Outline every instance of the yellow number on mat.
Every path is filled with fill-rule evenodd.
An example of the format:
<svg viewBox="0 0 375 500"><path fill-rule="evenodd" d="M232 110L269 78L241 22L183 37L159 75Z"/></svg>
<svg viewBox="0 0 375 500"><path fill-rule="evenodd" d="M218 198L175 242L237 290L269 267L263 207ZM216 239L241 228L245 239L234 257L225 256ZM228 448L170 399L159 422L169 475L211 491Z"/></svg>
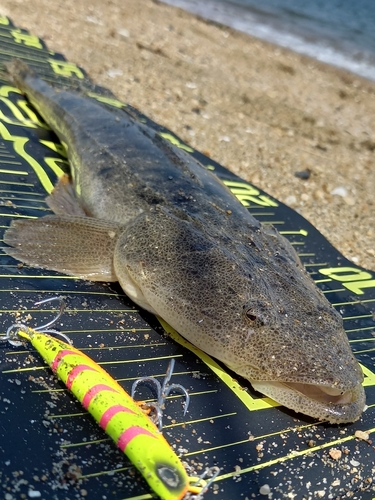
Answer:
<svg viewBox="0 0 375 500"><path fill-rule="evenodd" d="M48 60L49 64L50 62L51 67L55 74L60 75L66 77L70 77L74 75L81 79L84 79L84 75L81 69L79 68L73 63L68 62L64 61L59 61L51 59Z"/></svg>
<svg viewBox="0 0 375 500"><path fill-rule="evenodd" d="M354 267L333 267L331 268L327 268L319 269L319 273L329 277L330 279L338 281L346 288L352 292L358 295L364 294L362 289L367 288L375 288L375 279L372 279L373 275L370 273Z"/></svg>
<svg viewBox="0 0 375 500"><path fill-rule="evenodd" d="M15 29L10 32L13 37L13 38L16 43L35 48L42 49L43 49L43 46L38 37L24 33L22 33L20 29Z"/></svg>
<svg viewBox="0 0 375 500"><path fill-rule="evenodd" d="M265 195L261 195L259 190L248 184L243 182L233 181L224 180L223 182L231 191L235 195L242 205L246 207L250 207L251 202L257 205L268 207L277 207L278 204Z"/></svg>

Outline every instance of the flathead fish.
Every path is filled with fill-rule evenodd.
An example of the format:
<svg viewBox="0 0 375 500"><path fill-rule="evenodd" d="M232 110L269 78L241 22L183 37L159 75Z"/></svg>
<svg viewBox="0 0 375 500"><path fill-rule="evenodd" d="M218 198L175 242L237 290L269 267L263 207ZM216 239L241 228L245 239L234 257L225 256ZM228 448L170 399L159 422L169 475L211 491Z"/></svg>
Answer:
<svg viewBox="0 0 375 500"><path fill-rule="evenodd" d="M66 146L72 174L61 179L47 201L55 214L33 220L15 220L5 233L6 253L35 267L46 268L90 280L118 281L127 295L141 307L161 317L193 344L220 360L236 373L249 380L255 389L291 409L331 423L351 422L359 418L365 406L362 371L352 352L339 315L306 273L292 246L273 227L261 225L234 197L218 178L187 153L166 141L154 130L141 123L123 109L114 109L79 92L56 89L45 82L18 60L8 64L8 71L15 83Z"/></svg>

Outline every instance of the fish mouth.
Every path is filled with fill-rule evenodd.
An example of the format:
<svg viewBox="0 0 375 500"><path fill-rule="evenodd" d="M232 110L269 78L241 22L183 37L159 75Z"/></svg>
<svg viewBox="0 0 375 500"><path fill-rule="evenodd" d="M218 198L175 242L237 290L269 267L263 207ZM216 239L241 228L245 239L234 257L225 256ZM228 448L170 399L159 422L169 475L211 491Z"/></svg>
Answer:
<svg viewBox="0 0 375 500"><path fill-rule="evenodd" d="M254 389L270 397L279 403L297 412L300 412L320 420L326 420L331 423L336 424L353 422L359 419L365 407L365 395L362 383L356 386L347 390L338 389L337 387L299 383L285 382L255 381L250 381Z"/></svg>
<svg viewBox="0 0 375 500"><path fill-rule="evenodd" d="M286 383L287 386L316 401L323 403L345 405L353 403L353 390L348 390L344 391L333 387L321 385L313 385L298 383Z"/></svg>

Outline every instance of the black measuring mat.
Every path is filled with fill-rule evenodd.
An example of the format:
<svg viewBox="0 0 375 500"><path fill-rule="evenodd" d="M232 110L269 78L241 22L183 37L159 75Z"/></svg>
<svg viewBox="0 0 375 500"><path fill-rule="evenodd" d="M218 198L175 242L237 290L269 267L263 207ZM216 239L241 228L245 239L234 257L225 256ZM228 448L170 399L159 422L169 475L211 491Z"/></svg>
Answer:
<svg viewBox="0 0 375 500"><path fill-rule="evenodd" d="M12 25L9 19L0 16L0 63L17 57L25 61L50 83L67 87L84 88L94 97L112 106L130 108L138 118L154 128L164 137L193 155L205 166L219 176L243 205L264 224L273 224L295 247L304 265L328 299L342 315L351 346L362 367L368 407L359 421L350 425L328 425L288 410L254 391L249 384L191 345L170 328L136 306L125 296L118 285L87 282L53 272L23 266L4 254L0 255L0 308L3 334L13 322L23 320L33 328L54 315L53 310L32 308L33 302L55 295L64 296L68 307L61 320L61 330L73 340L75 347L82 350L102 366L129 392L133 381L144 375L163 378L170 359L177 360L172 382L182 384L190 391L191 403L187 415L183 417L180 397L171 397L164 416L164 435L188 467L189 474L217 464L222 470L204 500L266 498L269 491L273 499L286 498L372 498L375 494L375 449L365 433L375 432L375 274L348 261L304 218L266 193L242 180L217 163L185 144L172 132L158 125L130 106L120 102L107 90L95 86L80 68L48 50L42 40ZM142 500L153 497L146 483L125 457L44 364L36 351L2 345L0 349L0 482L6 500L23 497L53 499L89 498ZM13 219L38 217L51 213L44 200L67 165L64 150L55 136L30 107L18 90L5 80L0 80L0 222L3 232Z"/></svg>

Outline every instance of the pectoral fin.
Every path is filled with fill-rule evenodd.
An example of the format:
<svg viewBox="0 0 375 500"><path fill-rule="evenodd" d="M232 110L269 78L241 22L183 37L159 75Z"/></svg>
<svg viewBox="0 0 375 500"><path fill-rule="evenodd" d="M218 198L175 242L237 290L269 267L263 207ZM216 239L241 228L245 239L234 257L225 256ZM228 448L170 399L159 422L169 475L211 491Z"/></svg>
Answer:
<svg viewBox="0 0 375 500"><path fill-rule="evenodd" d="M10 227L4 234L4 242L11 247L3 247L4 251L9 255L32 266L54 270L62 273L96 281L118 281L113 269L113 261L114 249L119 235L123 229L117 224L107 221L86 217L66 217L53 215L31 220L13 220Z"/></svg>

